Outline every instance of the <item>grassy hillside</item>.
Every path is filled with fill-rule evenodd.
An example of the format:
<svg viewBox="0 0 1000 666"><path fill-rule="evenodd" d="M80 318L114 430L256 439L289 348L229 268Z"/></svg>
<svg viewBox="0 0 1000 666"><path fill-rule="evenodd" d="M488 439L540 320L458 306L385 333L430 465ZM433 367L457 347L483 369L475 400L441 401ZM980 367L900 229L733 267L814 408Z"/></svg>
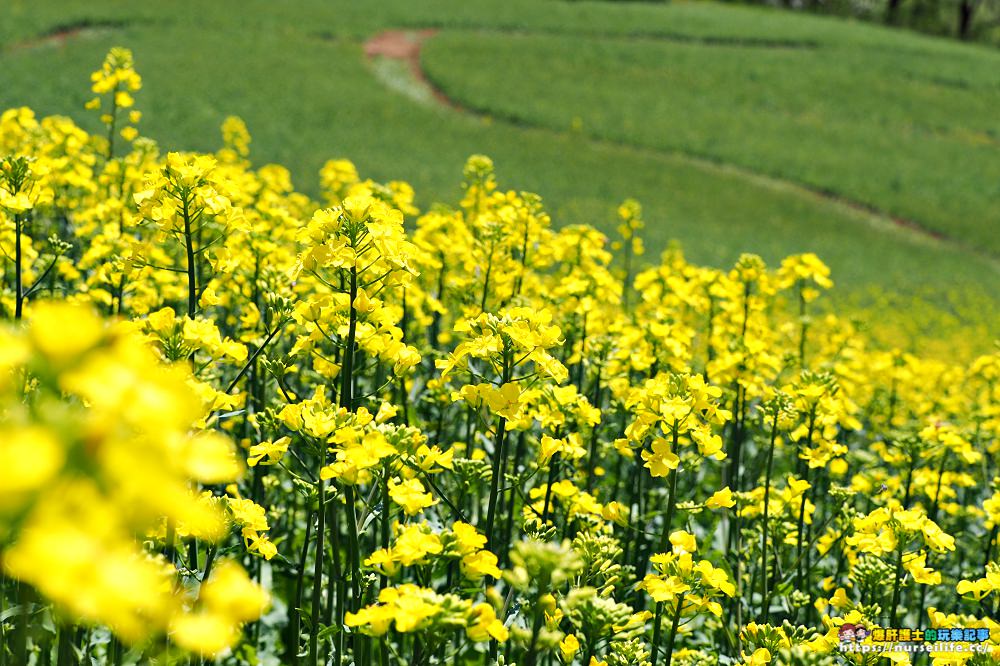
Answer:
<svg viewBox="0 0 1000 666"><path fill-rule="evenodd" d="M138 103L145 114L140 129L169 148L212 149L218 145L218 126L227 114L242 115L254 135L253 160L288 164L301 188L315 192L316 170L329 157L350 156L367 176L411 180L424 204L457 198L460 169L468 153L492 154L506 187L542 192L558 223L590 222L612 232L614 208L625 197L634 196L645 203L650 251L657 252L678 238L694 260L725 266L744 251L757 251L772 261L790 252L815 251L833 266L836 280L859 291L869 287L907 292L989 293L1000 284L996 262L968 250L967 245L989 243L995 223L986 175L996 170L995 147L966 151L984 176L949 196L967 212L938 225L960 240L945 243L896 225L892 221L764 175L844 175L845 169L811 168L811 158L832 160L809 135L810 123L822 125L852 105L824 95L821 83L787 81L754 98L702 88L710 81L730 86L742 78L719 53L734 54L765 81L787 75L789 58L813 58L804 72L823 63L816 44L836 44L842 56L852 45L861 50L841 76L869 67L863 53L910 54L909 68L960 57L980 63L972 83L987 79L992 52L840 21L765 10L704 4L646 5L557 1L387 2L376 12L356 3L303 0L288 3L178 0L168 5L110 0L35 2L9 0L8 20L0 25L0 64L5 72L0 107L27 104L44 114L67 114L93 129L95 120L81 105L88 98L87 77L111 44L131 46L146 82ZM418 102L387 87L362 54L363 40L386 28L436 26L447 29L426 44L425 61L433 76L460 98L490 111L493 119ZM919 195L912 217L929 227L937 224L930 201L947 198L936 187L966 162L942 164L918 152L908 167L928 190ZM989 98L967 109L945 95L928 94L918 111L946 135L953 128L980 127ZM882 160L888 148L871 143L861 108L835 126L837 142L853 157L867 149ZM659 77L659 60L675 58L679 72L694 82L689 89L642 89L646 76ZM755 107L767 101L800 109L786 127ZM900 79L861 72L858 76L889 96ZM54 30L82 25L91 27L64 39L38 39ZM817 100L825 102L814 120L797 118ZM871 173L846 171L859 184L871 184ZM506 107L505 93L524 110L516 118ZM568 131L574 117L583 118L582 131ZM614 131L621 119L630 118L630 131ZM613 95L617 106L597 111ZM635 43L617 37L643 35ZM520 71L524 87L513 87ZM685 151L713 158L692 159ZM890 209L881 199L869 205ZM491 65L488 54L504 56Z"/></svg>
<svg viewBox="0 0 1000 666"><path fill-rule="evenodd" d="M585 134L631 144L681 151L739 165L830 192L912 221L972 246L1000 254L1000 88L1000 54L976 48L937 53L924 48L924 40L914 40L911 48L886 48L880 44L848 45L836 40L817 42L711 42L553 35L466 32L441 35L431 42L423 58L428 73L447 93L469 106L518 121L555 128L568 128L576 118Z"/></svg>

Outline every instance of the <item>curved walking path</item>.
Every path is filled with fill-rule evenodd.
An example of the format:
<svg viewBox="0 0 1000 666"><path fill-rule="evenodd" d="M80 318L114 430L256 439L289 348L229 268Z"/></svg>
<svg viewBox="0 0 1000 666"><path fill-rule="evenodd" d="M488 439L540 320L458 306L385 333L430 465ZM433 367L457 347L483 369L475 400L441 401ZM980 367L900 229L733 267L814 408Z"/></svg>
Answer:
<svg viewBox="0 0 1000 666"><path fill-rule="evenodd" d="M791 193L835 207L871 226L882 230L902 232L914 240L925 243L943 244L985 260L994 270L1000 271L1000 258L925 226L914 220L891 215L875 206L845 197L836 193L725 162L679 150L664 150L629 143L592 137L588 140L632 150L677 158L700 170L731 175L768 189ZM421 65L420 55L423 43L437 33L436 28L388 30L380 33L365 41L364 52L370 63L381 57L405 64L413 79L413 83L425 91L424 98L434 99L440 105L457 112L479 116L485 115L451 97L429 80ZM520 119L504 118L508 123L559 134L566 132L541 125L535 125Z"/></svg>

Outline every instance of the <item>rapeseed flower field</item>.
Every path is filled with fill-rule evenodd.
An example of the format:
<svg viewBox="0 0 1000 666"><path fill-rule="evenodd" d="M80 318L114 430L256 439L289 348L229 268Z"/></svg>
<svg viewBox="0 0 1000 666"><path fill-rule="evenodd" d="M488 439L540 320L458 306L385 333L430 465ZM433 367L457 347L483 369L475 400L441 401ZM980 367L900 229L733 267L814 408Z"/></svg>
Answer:
<svg viewBox="0 0 1000 666"><path fill-rule="evenodd" d="M623 201L614 238L582 224L554 227L539 194L505 190L488 156L470 156L461 175L461 199L418 210L410 184L367 180L348 159L331 159L321 170L321 201L296 192L282 165L250 166L251 137L240 118L227 119L215 153L165 152L141 134L140 78L128 49L114 48L92 78L91 109L105 130L91 135L68 119L15 108L0 114L0 311L0 664L576 664L585 666L881 663L988 664L1000 661L1000 480L1000 351L949 360L916 356L877 341L853 317L822 305L836 278L815 254L793 255L772 266L748 253L725 271L689 263L678 246L653 259L644 255L642 205Z"/></svg>

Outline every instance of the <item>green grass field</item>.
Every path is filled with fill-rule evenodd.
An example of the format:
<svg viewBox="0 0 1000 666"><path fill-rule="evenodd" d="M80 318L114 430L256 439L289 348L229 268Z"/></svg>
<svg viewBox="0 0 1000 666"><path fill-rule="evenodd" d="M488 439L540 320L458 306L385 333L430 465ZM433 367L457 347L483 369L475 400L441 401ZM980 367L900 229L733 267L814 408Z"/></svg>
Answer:
<svg viewBox="0 0 1000 666"><path fill-rule="evenodd" d="M452 97L469 106L519 122L559 129L568 128L577 117L585 134L622 143L678 151L738 165L832 193L909 220L971 246L1000 254L1000 93L1000 54L977 47L938 53L914 49L887 49L878 44L845 44L839 41L780 44L682 42L652 38L632 39L476 31L441 34L429 44L423 61L430 77Z"/></svg>
<svg viewBox="0 0 1000 666"><path fill-rule="evenodd" d="M245 118L253 136L252 157L256 163L280 162L290 167L299 188L315 193L318 167L329 157L347 156L375 180L406 179L417 188L420 204L456 200L464 158L479 151L494 157L503 186L542 193L557 223L587 222L612 231L616 203L632 195L646 206L648 248L655 254L676 238L694 260L723 266L749 250L773 262L789 252L816 251L832 266L836 280L859 294L870 287L894 292L965 296L996 293L1000 282L1000 120L993 111L1000 100L1000 56L992 51L854 23L747 7L679 3L666 6L553 0L385 2L375 12L366 4L329 0L139 3L122 0L8 1L0 31L0 106L29 105L42 114L67 114L93 130L97 120L81 107L89 96L88 76L112 44L132 47L145 83L137 101L145 116L139 128L169 149L215 149L219 125L231 113ZM365 60L363 42L383 29L441 27L425 47L423 62L434 82L476 113L458 111L404 93L406 72ZM949 237L939 241L858 206L903 217ZM63 40L38 38L79 24L91 27ZM834 193L850 203L818 194L801 186Z"/></svg>

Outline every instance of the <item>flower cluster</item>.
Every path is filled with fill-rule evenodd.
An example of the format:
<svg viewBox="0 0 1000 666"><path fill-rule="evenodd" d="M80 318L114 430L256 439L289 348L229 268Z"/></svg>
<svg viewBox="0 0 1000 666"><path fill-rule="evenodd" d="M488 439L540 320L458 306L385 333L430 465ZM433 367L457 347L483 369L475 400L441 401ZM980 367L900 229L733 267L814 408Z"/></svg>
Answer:
<svg viewBox="0 0 1000 666"><path fill-rule="evenodd" d="M202 585L179 572L176 549L181 535L213 544L223 540L230 528L224 511L212 497L195 492L191 484L219 484L239 479L243 470L231 440L216 431L196 428L207 407L190 388L191 375L182 367L165 367L150 346L124 324L107 325L85 307L53 302L33 305L27 326L0 334L4 354L0 366L0 409L5 417L0 425L0 522L4 573L28 584L82 621L106 625L120 637L131 642L157 640L168 632L175 642L211 654L235 643L241 623L259 618L267 604L267 596L236 563L220 561L213 578ZM229 639L202 641L203 626L207 621ZM153 550L141 547L146 535L154 535Z"/></svg>

